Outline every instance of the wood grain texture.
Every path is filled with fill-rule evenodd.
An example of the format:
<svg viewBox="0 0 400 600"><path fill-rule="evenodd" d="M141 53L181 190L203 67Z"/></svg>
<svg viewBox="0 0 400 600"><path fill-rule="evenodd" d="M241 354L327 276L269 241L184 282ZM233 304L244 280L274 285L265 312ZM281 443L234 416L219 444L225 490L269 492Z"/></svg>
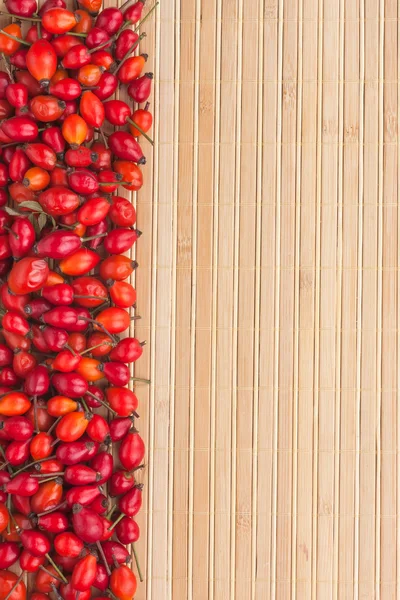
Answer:
<svg viewBox="0 0 400 600"><path fill-rule="evenodd" d="M153 382L144 423L149 439L148 514L141 517L145 541L140 549L148 579L138 598L203 599L386 599L399 597L398 568L400 564L398 435L400 431L398 408L398 292L399 232L398 203L399 17L397 0L200 0L164 1L145 47L156 41L156 121L153 184L138 196L139 225L147 231L137 250L144 267L137 273L137 286L147 314L136 330L150 337L148 362L139 366L141 372L151 369Z"/></svg>
<svg viewBox="0 0 400 600"><path fill-rule="evenodd" d="M399 597L398 569L400 565L398 441L400 422L397 406L399 391L399 221L398 212L399 11L397 0L186 0L182 3L164 0L155 24L156 113L154 187L138 195L139 224L146 230L147 248L139 243L138 254L152 269L138 271L137 286L149 315L136 329L149 328L151 340L148 366L154 380L146 423L150 445L147 543L140 548L148 577L139 598L204 599L386 599Z"/></svg>

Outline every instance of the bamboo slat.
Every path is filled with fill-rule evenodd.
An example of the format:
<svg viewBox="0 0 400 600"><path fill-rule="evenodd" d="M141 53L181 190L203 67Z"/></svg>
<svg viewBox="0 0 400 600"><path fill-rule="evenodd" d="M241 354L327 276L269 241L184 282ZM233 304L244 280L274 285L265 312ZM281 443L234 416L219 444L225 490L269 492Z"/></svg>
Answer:
<svg viewBox="0 0 400 600"><path fill-rule="evenodd" d="M152 291L152 372L157 379L167 360L169 371L166 421L157 417L160 390L153 386L150 408L150 456L158 451L153 432L169 426L169 448L160 449L163 477L151 466L147 545L148 598L198 599L375 598L400 597L396 573L399 564L397 439L398 435L398 300L397 131L398 109L398 9L396 0L263 0L249 4L239 0L193 0L171 3L159 15L160 36L155 61L169 66L168 95L159 80L159 119L169 117L168 166L161 159L154 173L170 179L164 194L173 222L160 227L161 192L153 198L153 280L138 273L138 290ZM171 310L162 330L159 325L159 268L170 268L162 299ZM173 245L160 251L160 240Z"/></svg>
<svg viewBox="0 0 400 600"><path fill-rule="evenodd" d="M398 573L400 563L398 525L399 488L398 451L398 220L398 3L394 0L263 0L249 4L239 0L193 0L175 5L175 15L180 14L175 53L166 56L162 37L157 56L178 74L177 141L171 125L169 144L179 143L170 174L177 177L170 209L177 219L172 225L176 255L172 251L169 328L158 334L174 352L169 380L170 447L165 455L172 502L167 508L170 524L166 538L153 531L147 561L172 560L172 570L165 569L165 597L225 599L242 598L399 598ZM166 496L165 481L154 478L151 493ZM160 96L160 117L170 109L171 96ZM158 360L166 361L157 347L152 356L156 377ZM160 16L161 31L172 25ZM154 411L151 427L160 427ZM151 587L158 580L150 571Z"/></svg>

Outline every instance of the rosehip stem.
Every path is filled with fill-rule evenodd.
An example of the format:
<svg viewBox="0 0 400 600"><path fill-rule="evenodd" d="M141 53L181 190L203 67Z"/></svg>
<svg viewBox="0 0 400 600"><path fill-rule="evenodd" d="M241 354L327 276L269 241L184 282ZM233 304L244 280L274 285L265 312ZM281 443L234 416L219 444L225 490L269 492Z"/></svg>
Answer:
<svg viewBox="0 0 400 600"><path fill-rule="evenodd" d="M140 42L147 35L144 33L139 36L139 37L134 44L130 47L121 60L117 67L113 72L114 76L117 73L120 68L131 54L136 49Z"/></svg>
<svg viewBox="0 0 400 600"><path fill-rule="evenodd" d="M1 53L3 59L5 64L5 67L6 71L9 76L11 82L13 82L15 81L13 73L10 67L9 61L5 54L3 53Z"/></svg>
<svg viewBox="0 0 400 600"><path fill-rule="evenodd" d="M98 182L98 185L101 186L120 185L129 185L133 182L125 181L112 181L108 182Z"/></svg>
<svg viewBox="0 0 400 600"><path fill-rule="evenodd" d="M154 11L157 7L159 4L159 2L156 2L154 5L148 12L140 22L139 22L134 31L137 31L146 21Z"/></svg>
<svg viewBox="0 0 400 600"><path fill-rule="evenodd" d="M74 298L83 299L93 299L97 300L101 299L101 297L92 295L74 295ZM108 300L108 298L104 298L104 301Z"/></svg>
<svg viewBox="0 0 400 600"><path fill-rule="evenodd" d="M129 27L132 23L130 20L129 21L125 21L124 24L123 24L115 35L116 39L118 39L122 32Z"/></svg>
<svg viewBox="0 0 400 600"><path fill-rule="evenodd" d="M119 564L116 557L114 553L113 552L112 557L114 565L114 568L118 570Z"/></svg>
<svg viewBox="0 0 400 600"><path fill-rule="evenodd" d="M101 400L96 396L88 391L86 393L94 398L103 406L114 415L118 415L118 413L108 405L105 401Z"/></svg>
<svg viewBox="0 0 400 600"><path fill-rule="evenodd" d="M109 519L110 519L112 515L115 511L117 507L117 506L115 503L111 508L109 512L107 513L106 518Z"/></svg>
<svg viewBox="0 0 400 600"><path fill-rule="evenodd" d="M5 452L2 446L0 444L0 453L5 460L6 461L2 468L5 466L7 466L7 468L11 476L13 474L13 470L9 464L9 463L6 457Z"/></svg>
<svg viewBox="0 0 400 600"><path fill-rule="evenodd" d="M79 319L82 320L93 323L94 324L101 328L115 343L116 341L113 335L107 330L103 324L93 319L92 319L85 317L80 316Z"/></svg>
<svg viewBox="0 0 400 600"><path fill-rule="evenodd" d="M111 526L108 529L108 531L112 531L118 524L126 515L123 513L121 513Z"/></svg>
<svg viewBox="0 0 400 600"><path fill-rule="evenodd" d="M81 398L81 402L85 409L86 413L89 413L88 417L91 413L91 411L88 406L83 397Z"/></svg>
<svg viewBox="0 0 400 600"><path fill-rule="evenodd" d="M70 31L69 30L68 35L72 35L80 37L87 37L87 34L86 33L74 32Z"/></svg>
<svg viewBox="0 0 400 600"><path fill-rule="evenodd" d="M64 507L68 503L64 502L54 507L53 508L38 514L35 516L39 517L47 515L57 511Z"/></svg>
<svg viewBox="0 0 400 600"><path fill-rule="evenodd" d="M13 40L19 42L19 43L30 47L32 45L24 40L22 40L22 39L12 35L2 29L1 28L0 33Z"/></svg>
<svg viewBox="0 0 400 600"><path fill-rule="evenodd" d="M37 410L37 396L34 396L33 399L33 404L34 420L35 430L38 434L39 432L39 428Z"/></svg>
<svg viewBox="0 0 400 600"><path fill-rule="evenodd" d="M98 129L102 137L104 145L105 145L106 149L108 149L109 148L106 135L105 134L102 127L99 127Z"/></svg>
<svg viewBox="0 0 400 600"><path fill-rule="evenodd" d="M131 377L130 380L138 382L147 383L145 384L150 384L151 382L151 380L142 378L135 377Z"/></svg>
<svg viewBox="0 0 400 600"><path fill-rule="evenodd" d="M7 498L6 505L7 509L9 514L11 514L11 494L9 494ZM7 532L10 533L11 533L11 524L10 520L8 520L7 527Z"/></svg>
<svg viewBox="0 0 400 600"><path fill-rule="evenodd" d="M57 425L59 421L60 421L62 417L61 416L56 419L56 420L51 426L47 432L47 435L50 435L51 433Z"/></svg>
<svg viewBox="0 0 400 600"><path fill-rule="evenodd" d="M69 344L65 344L65 348L69 350L73 355L74 356L76 356L76 352L74 350Z"/></svg>
<svg viewBox="0 0 400 600"><path fill-rule="evenodd" d="M126 9L128 5L130 5L133 0L126 0L122 6L118 9L122 12ZM144 4L145 4L145 0L139 0Z"/></svg>
<svg viewBox="0 0 400 600"><path fill-rule="evenodd" d="M102 560L106 570L108 576L110 577L111 575L111 571L108 565L103 549L99 541L97 541L96 544L97 548Z"/></svg>
<svg viewBox="0 0 400 600"><path fill-rule="evenodd" d="M40 483L45 483L51 481L52 481L58 478L58 474L54 473L52 475L54 476L50 477L41 480ZM46 477L44 476L49 474L43 474L42 477Z"/></svg>
<svg viewBox="0 0 400 600"><path fill-rule="evenodd" d="M8 147L10 147L20 144L20 142L13 142L6 144L2 144L1 147L2 149Z"/></svg>
<svg viewBox="0 0 400 600"><path fill-rule="evenodd" d="M137 568L140 581L141 582L143 582L143 578L142 574L138 557L135 545L136 544L132 543L132 547L136 565Z"/></svg>
<svg viewBox="0 0 400 600"><path fill-rule="evenodd" d="M80 353L80 357L81 356L87 353L92 351L92 350L100 347L104 345L108 345L112 347L114 347L114 344L109 343L105 342L101 342L103 343L98 344L87 349Z"/></svg>
<svg viewBox="0 0 400 600"><path fill-rule="evenodd" d="M9 16L18 20L21 20L35 22L41 22L41 20L40 18L30 17L26 17L9 13L5 11L0 11L0 15Z"/></svg>
<svg viewBox="0 0 400 600"><path fill-rule="evenodd" d="M63 599L59 593L54 583L52 582L51 581L52 593L55 595L56 599L57 600L63 600Z"/></svg>
<svg viewBox="0 0 400 600"><path fill-rule="evenodd" d="M18 534L20 530L21 532L21 529L16 521L12 512L9 512L10 516L15 528L15 529Z"/></svg>
<svg viewBox="0 0 400 600"><path fill-rule="evenodd" d="M68 582L67 580L61 571L53 560L48 553L45 556L49 562L53 567L59 575L63 582L67 584Z"/></svg>
<svg viewBox="0 0 400 600"><path fill-rule="evenodd" d="M47 569L43 566L41 565L39 568L45 572L53 578L61 582L62 583L64 583L64 580L57 576L52 573Z"/></svg>
<svg viewBox="0 0 400 600"><path fill-rule="evenodd" d="M127 117L126 121L135 127L151 144L153 146L154 146L154 142L143 130L136 122L128 117Z"/></svg>
<svg viewBox="0 0 400 600"><path fill-rule="evenodd" d="M27 469L31 467L46 461L49 460L55 459L57 457L54 455L52 456L46 457L32 462L26 465L14 473L13 473L12 477L14 477Z"/></svg>
<svg viewBox="0 0 400 600"><path fill-rule="evenodd" d="M101 233L103 234L98 234L96 235L83 238L81 238L82 240L82 242L87 242L96 239L102 238L107 236L109 234L107 233Z"/></svg>
<svg viewBox="0 0 400 600"><path fill-rule="evenodd" d="M72 226L64 224L58 223L58 227L62 229L75 230L76 226Z"/></svg>
<svg viewBox="0 0 400 600"><path fill-rule="evenodd" d="M48 473L42 473L44 474L39 473L37 474L30 474L30 477L35 478L44 478L48 476L50 474ZM57 477L64 476L64 472L54 472L50 475L53 475L56 480ZM43 483L43 481L40 482Z"/></svg>
<svg viewBox="0 0 400 600"><path fill-rule="evenodd" d="M134 475L135 472L139 470L143 470L145 468L145 464L144 463L135 468L131 471L129 471L129 473L130 475ZM135 429L134 431L136 431Z"/></svg>
<svg viewBox="0 0 400 600"><path fill-rule="evenodd" d="M5 597L4 600L9 600L9 599L13 594L14 590L15 591L19 584L21 582L24 575L24 572L21 572L14 585L10 591Z"/></svg>

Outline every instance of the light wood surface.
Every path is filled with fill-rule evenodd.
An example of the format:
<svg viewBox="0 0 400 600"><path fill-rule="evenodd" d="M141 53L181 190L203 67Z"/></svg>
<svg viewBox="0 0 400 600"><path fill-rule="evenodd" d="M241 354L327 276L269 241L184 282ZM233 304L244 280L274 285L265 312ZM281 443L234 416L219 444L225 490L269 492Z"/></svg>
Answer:
<svg viewBox="0 0 400 600"><path fill-rule="evenodd" d="M139 225L146 232L139 242L137 283L142 321L136 330L150 342L139 372L151 372L152 388L142 394L142 424L149 446L146 497L147 512L141 515L143 538L139 548L147 579L137 597L146 600L391 599L400 597L400 563L398 438L400 433L399 397L398 272L400 246L398 205L399 9L397 0L163 0L145 47L155 48L156 148L145 173L154 175L138 198Z"/></svg>

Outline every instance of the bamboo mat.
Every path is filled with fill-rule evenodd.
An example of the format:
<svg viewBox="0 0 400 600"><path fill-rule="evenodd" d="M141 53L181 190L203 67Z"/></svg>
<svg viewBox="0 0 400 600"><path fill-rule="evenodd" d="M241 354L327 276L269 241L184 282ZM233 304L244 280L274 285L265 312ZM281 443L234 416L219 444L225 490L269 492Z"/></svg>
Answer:
<svg viewBox="0 0 400 600"><path fill-rule="evenodd" d="M397 0L163 0L145 47L157 49L154 57L156 118L154 155L145 173L154 175L138 198L139 225L145 233L137 247L139 307L144 317L136 332L150 341L139 374L150 374L153 383L148 396L142 393L142 425L149 447L145 512L140 515L143 534L140 553L146 577L137 598L151 600L385 599L400 598L400 562L398 438L400 434L398 305L400 245L398 135L400 47L399 7Z"/></svg>

